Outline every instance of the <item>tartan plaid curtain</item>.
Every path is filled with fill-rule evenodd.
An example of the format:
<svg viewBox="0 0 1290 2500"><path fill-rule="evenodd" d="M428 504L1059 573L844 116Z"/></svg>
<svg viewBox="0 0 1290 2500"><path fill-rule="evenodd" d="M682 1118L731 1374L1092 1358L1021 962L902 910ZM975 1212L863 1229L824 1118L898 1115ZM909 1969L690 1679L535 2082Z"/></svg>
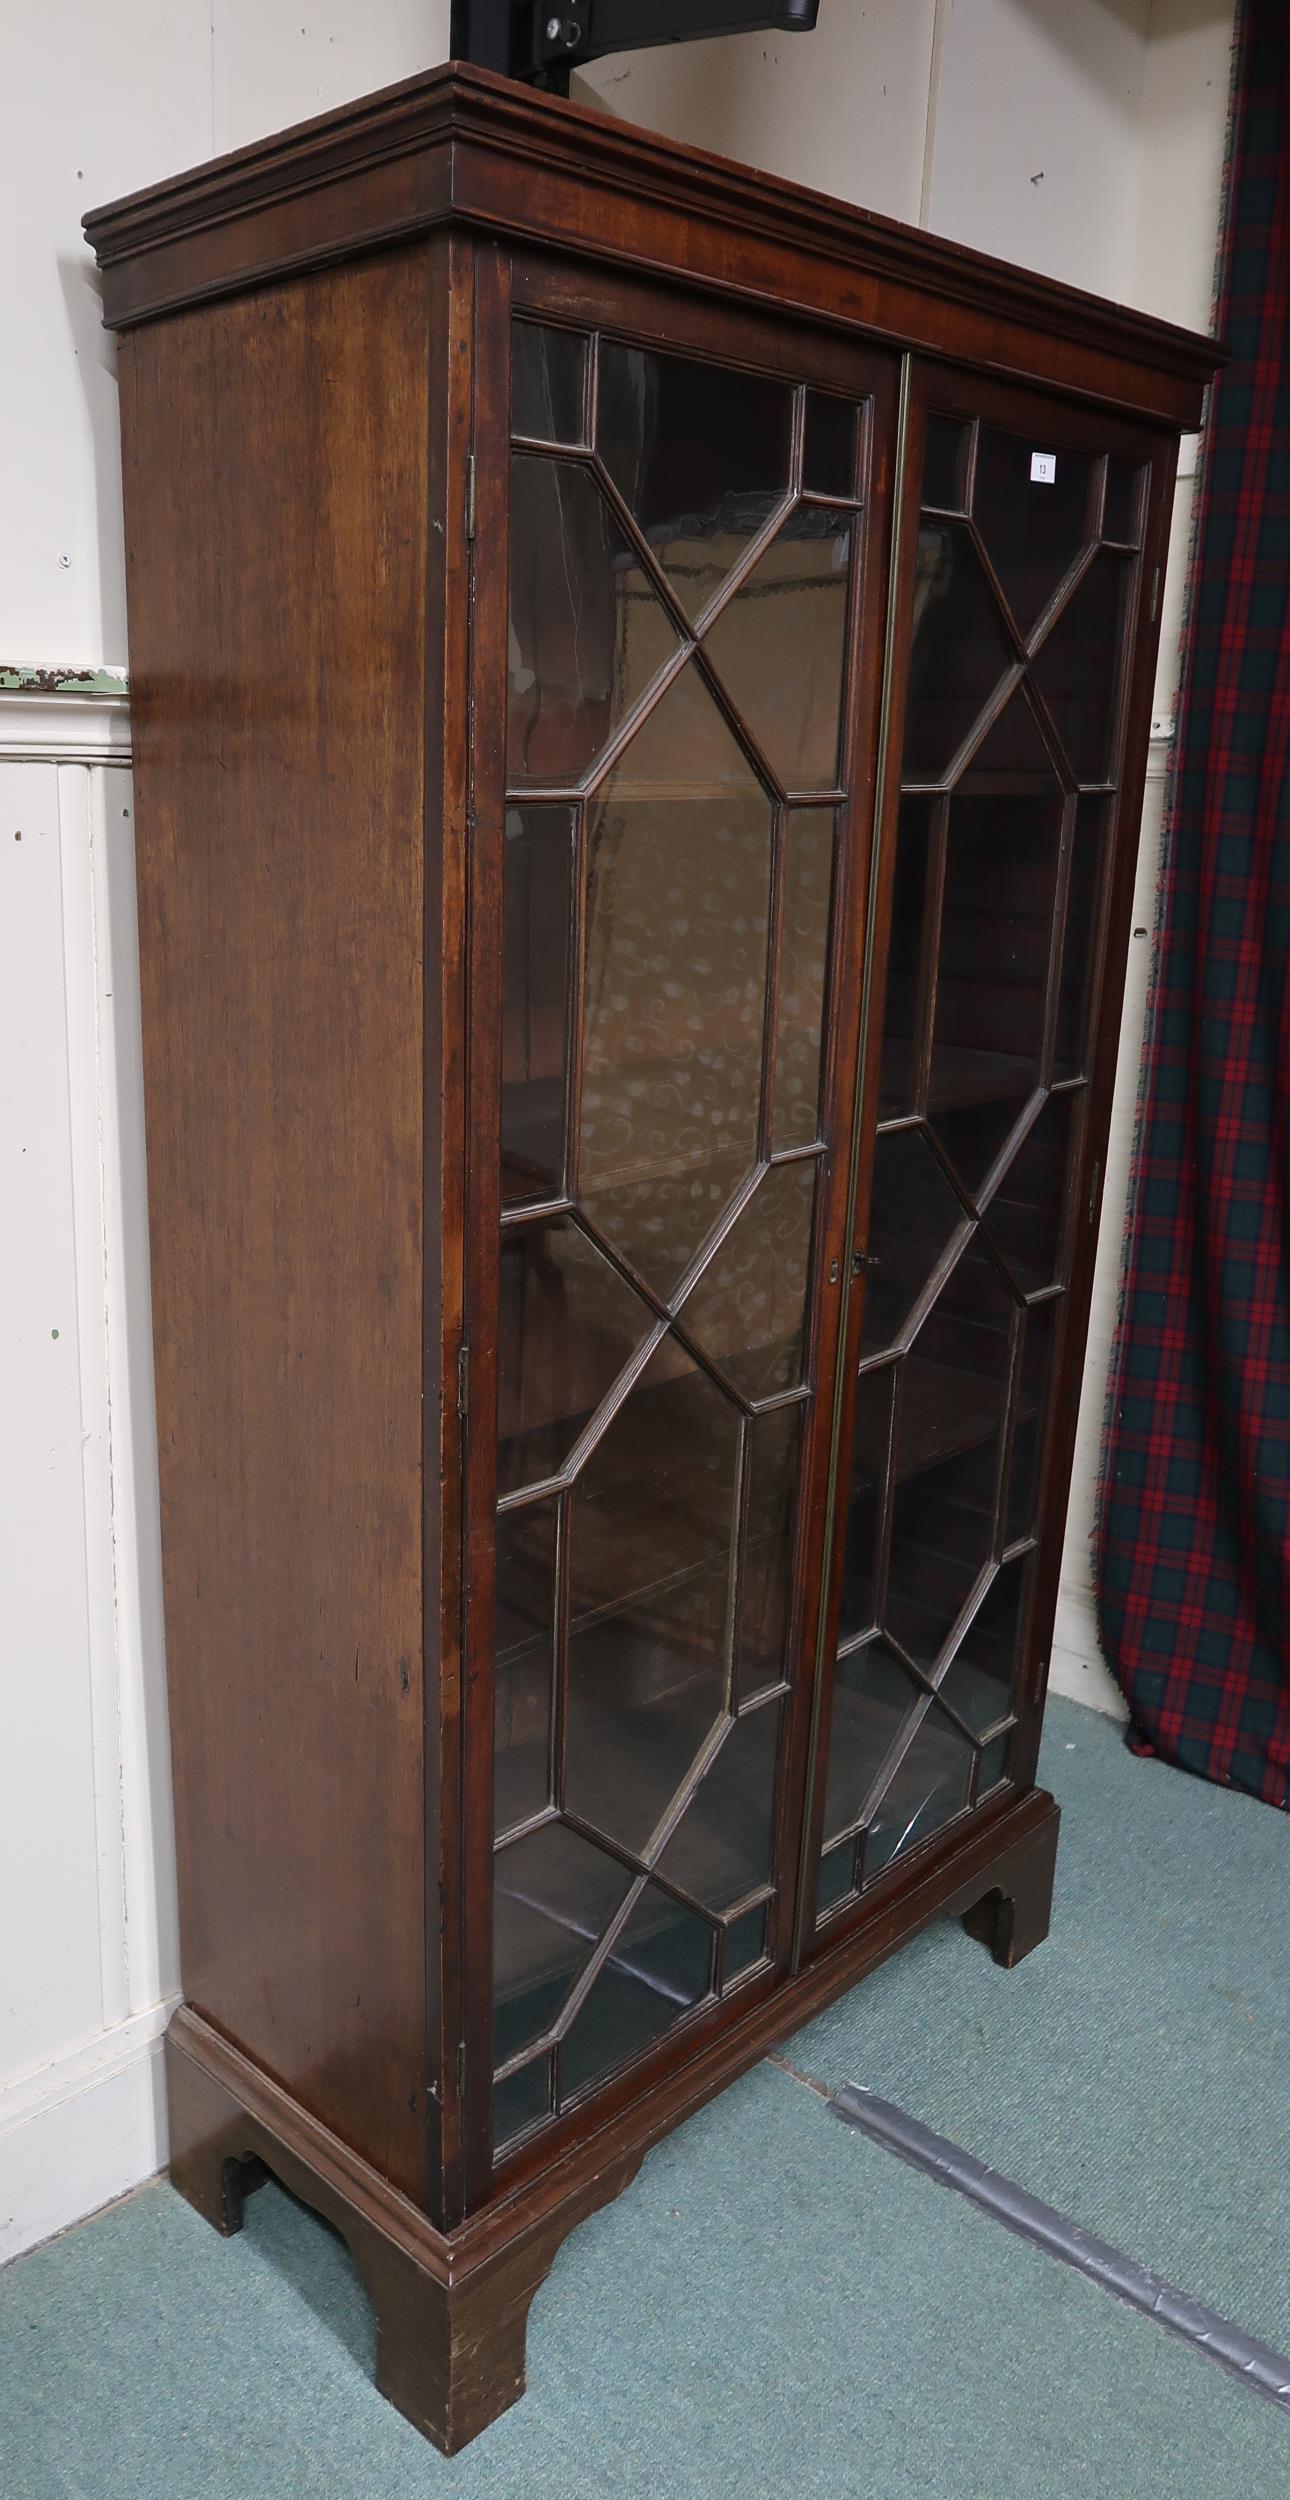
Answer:
<svg viewBox="0 0 1290 2500"><path fill-rule="evenodd" d="M1103 1469L1098 1552L1103 1643L1128 1699L1137 1748L1282 1807L1290 1806L1290 807L1290 28L1286 0L1246 0L1237 55L1219 325L1232 359L1215 387L1205 449L1153 1027L1145 1077L1133 1212Z"/></svg>

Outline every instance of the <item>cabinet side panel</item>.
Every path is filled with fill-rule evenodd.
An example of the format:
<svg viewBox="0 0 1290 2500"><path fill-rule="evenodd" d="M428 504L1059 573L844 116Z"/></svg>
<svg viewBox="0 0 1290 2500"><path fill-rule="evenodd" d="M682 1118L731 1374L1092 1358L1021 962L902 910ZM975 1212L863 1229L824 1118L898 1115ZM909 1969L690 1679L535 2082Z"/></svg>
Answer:
<svg viewBox="0 0 1290 2500"><path fill-rule="evenodd" d="M421 1494L424 588L429 370L425 257L418 248L159 323L123 341L122 374L154 1323L184 1988L190 2002L409 2194L426 2192Z"/></svg>

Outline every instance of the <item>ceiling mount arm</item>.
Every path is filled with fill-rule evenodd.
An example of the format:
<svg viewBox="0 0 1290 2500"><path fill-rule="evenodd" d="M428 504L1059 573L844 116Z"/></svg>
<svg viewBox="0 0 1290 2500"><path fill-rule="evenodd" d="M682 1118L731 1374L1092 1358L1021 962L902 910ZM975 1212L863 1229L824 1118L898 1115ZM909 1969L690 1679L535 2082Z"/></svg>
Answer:
<svg viewBox="0 0 1290 2500"><path fill-rule="evenodd" d="M817 22L819 0L780 0L780 6L753 5L751 0L672 0L511 0L453 0L450 41L452 58L501 72L549 91L567 94L572 71L608 53L745 32L810 32Z"/></svg>

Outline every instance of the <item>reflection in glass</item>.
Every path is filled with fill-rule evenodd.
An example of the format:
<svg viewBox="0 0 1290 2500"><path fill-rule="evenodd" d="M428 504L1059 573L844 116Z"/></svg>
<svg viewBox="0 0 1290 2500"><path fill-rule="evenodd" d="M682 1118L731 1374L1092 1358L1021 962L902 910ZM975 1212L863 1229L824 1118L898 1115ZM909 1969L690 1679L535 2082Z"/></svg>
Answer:
<svg viewBox="0 0 1290 2500"><path fill-rule="evenodd" d="M921 1692L904 1666L880 1639L840 1655L837 1664L829 1742L823 1845L858 1823L873 1785Z"/></svg>
<svg viewBox="0 0 1290 2500"><path fill-rule="evenodd" d="M971 1241L957 1262L903 1364L898 1394L888 1584L883 1621L905 1651L925 1670L935 1663L992 1551L1004 1427L1013 1300L980 1241Z"/></svg>
<svg viewBox="0 0 1290 2500"><path fill-rule="evenodd" d="M1074 1112L1082 1094L1050 1096L1018 1148L984 1214L987 1230L1014 1278L1026 1292L1036 1292L1056 1281L1064 1228Z"/></svg>
<svg viewBox="0 0 1290 2500"><path fill-rule="evenodd" d="M569 1991L605 1928L626 1899L630 1878L619 1864L565 1825L554 1820L497 1851L494 1864L494 2063L500 2065L543 2037L554 2022Z"/></svg>
<svg viewBox="0 0 1290 2500"><path fill-rule="evenodd" d="M825 1851L820 1858L817 1882L817 1916L821 1917L855 1890L855 1840L850 1838Z"/></svg>
<svg viewBox="0 0 1290 2500"><path fill-rule="evenodd" d="M930 1837L966 1806L972 1751L967 1741L933 1702L914 1736L875 1811L865 1842L864 1877L866 1884L901 1854Z"/></svg>
<svg viewBox="0 0 1290 2500"><path fill-rule="evenodd" d="M879 1135L872 1188L862 1347L865 1356L890 1347L902 1338L935 1270L970 1219L941 1167L926 1136L918 1129L897 1129Z"/></svg>
<svg viewBox="0 0 1290 2500"><path fill-rule="evenodd" d="M550 2061L548 2052L493 2086L493 2141L499 2147L508 2144L550 2113Z"/></svg>
<svg viewBox="0 0 1290 2500"><path fill-rule="evenodd" d="M919 530L913 635L908 684L904 776L910 782L939 782L945 778L956 756L1014 659L998 613L998 608L965 527L953 521L926 521Z"/></svg>
<svg viewBox="0 0 1290 2500"><path fill-rule="evenodd" d="M746 1913L727 1927L725 1937L724 1970L727 1983L749 1971L765 1958L767 1950L767 1912L760 1908Z"/></svg>
<svg viewBox="0 0 1290 2500"><path fill-rule="evenodd" d="M679 646L678 638L586 466L536 454L518 454L512 460L508 742L510 780L567 787L578 783L635 703Z"/></svg>
<svg viewBox="0 0 1290 2500"><path fill-rule="evenodd" d="M729 1729L684 1818L659 1861L661 1874L708 1908L722 1912L770 1880L772 1828L782 1704L776 1700L741 1717Z"/></svg>
<svg viewBox="0 0 1290 2500"><path fill-rule="evenodd" d="M740 1705L787 1678L788 1671L787 1640L791 1565L800 1467L803 1410L795 1405L757 1416L748 1423L748 1475L738 1653L735 1662L735 1698Z"/></svg>
<svg viewBox="0 0 1290 2500"><path fill-rule="evenodd" d="M496 1534L494 1725L495 1731L495 1829L499 1836L542 1810L549 1802L549 1760L554 1642L556 1507L553 1499L499 1515Z"/></svg>
<svg viewBox="0 0 1290 2500"><path fill-rule="evenodd" d="M512 333L512 432L551 444L574 445L582 443L586 341L576 333L516 320Z"/></svg>
<svg viewBox="0 0 1290 2500"><path fill-rule="evenodd" d="M771 806L691 666L667 693L606 783L589 823L585 1033L581 1125L583 1188L596 1219L658 1292L668 1296L755 1161L767 960L772 834ZM700 741L711 794L668 792L665 776L693 762Z"/></svg>
<svg viewBox="0 0 1290 2500"><path fill-rule="evenodd" d="M943 1696L973 1734L981 1735L1010 1715L1025 1574L1023 1564L1015 1562L999 1571L968 1627L939 1686Z"/></svg>
<svg viewBox="0 0 1290 2500"><path fill-rule="evenodd" d="M1028 636L1087 540L1092 461L1086 453L1035 442L982 424L979 432L973 514L1015 621L1022 634ZM1035 454L1048 455L1040 478L1031 473Z"/></svg>
<svg viewBox="0 0 1290 2500"><path fill-rule="evenodd" d="M956 513L966 511L968 457L971 429L967 423L931 412L926 422L922 501L924 505Z"/></svg>
<svg viewBox="0 0 1290 2500"><path fill-rule="evenodd" d="M653 1317L571 1217L535 1218L503 1234L500 1255L498 1323L498 1496L545 1481L560 1471L589 1420L651 1328Z"/></svg>
<svg viewBox="0 0 1290 2500"><path fill-rule="evenodd" d="M697 618L788 492L793 392L780 380L606 340L601 349L597 447L602 461L690 617Z"/></svg>
<svg viewBox="0 0 1290 2500"><path fill-rule="evenodd" d="M664 1340L577 1478L568 1505L570 1604L565 1803L583 1819L632 1851L642 1850L715 1727L723 1709L733 1593L732 1566L742 1435L738 1411L672 1340Z"/></svg>
<svg viewBox="0 0 1290 2500"><path fill-rule="evenodd" d="M784 860L784 885L773 1109L772 1148L780 1150L813 1142L820 1132L820 1087L825 981L833 873L834 819L828 810L796 810L788 816Z"/></svg>
<svg viewBox="0 0 1290 2500"><path fill-rule="evenodd" d="M993 1740L983 1749L979 1764L977 1796L981 1800L1006 1777L1011 1747L1011 1735L1006 1733Z"/></svg>
<svg viewBox="0 0 1290 2500"><path fill-rule="evenodd" d="M1084 795L1076 805L1054 1049L1053 1073L1056 1080L1088 1073L1091 1007L1097 968L1098 944L1108 851L1111 801Z"/></svg>
<svg viewBox="0 0 1290 2500"><path fill-rule="evenodd" d="M851 403L819 391L809 391L806 396L803 459L803 485L808 492L850 500L856 493L857 444L857 408Z"/></svg>
<svg viewBox="0 0 1290 2500"><path fill-rule="evenodd" d="M711 1990L715 1937L706 1922L651 1884L632 1911L565 2037L562 2062L562 2089L567 2099L646 2051L683 2014L693 2009Z"/></svg>
<svg viewBox="0 0 1290 2500"><path fill-rule="evenodd" d="M1134 557L1101 549L1058 615L1033 664L1033 679L1049 706L1076 778L1082 783L1103 783L1113 778L1121 652Z"/></svg>
<svg viewBox="0 0 1290 2500"><path fill-rule="evenodd" d="M1039 1486L1039 1471L1047 1413L1052 1361L1060 1306L1056 1300L1030 1307L1025 1315L1005 1523L1005 1540L1010 1544L1034 1533Z"/></svg>
<svg viewBox="0 0 1290 2500"><path fill-rule="evenodd" d="M801 1384L805 1367L805 1317L817 1169L813 1159L769 1167L685 1300L684 1315L687 1327L747 1399L754 1402L784 1393Z"/></svg>
<svg viewBox="0 0 1290 2500"><path fill-rule="evenodd" d="M830 790L838 784L842 678L846 634L853 514L822 505L798 504L708 632L706 644L711 660L786 791Z"/></svg>
<svg viewBox="0 0 1290 2500"><path fill-rule="evenodd" d="M1102 533L1104 539L1135 546L1140 542L1142 489L1147 474L1145 469L1112 456L1108 459L1105 504Z"/></svg>
<svg viewBox="0 0 1290 2500"><path fill-rule="evenodd" d="M532 806L507 809L503 874L502 1085L501 1097L501 1196L504 1205L559 1196L563 1188L572 903L573 815L567 808Z"/></svg>
<svg viewBox="0 0 1290 2500"><path fill-rule="evenodd" d="M580 1127L582 1195L595 1221L656 1292L667 1298L756 1162L767 966L773 821L771 805L690 664L671 686L610 775L589 814L584 1045ZM668 789L665 777L692 764L701 737L708 787Z"/></svg>
<svg viewBox="0 0 1290 2500"><path fill-rule="evenodd" d="M880 1117L887 1119L916 1109L920 1078L919 1055L924 1028L923 967L927 937L926 914L934 905L934 842L944 801L908 795L900 801L887 959L886 997L882 1051Z"/></svg>
<svg viewBox="0 0 1290 2500"><path fill-rule="evenodd" d="M897 1366L888 1363L861 1373L856 1389L851 1486L846 1523L843 1577L838 1640L847 1642L869 1631L876 1619L877 1534L885 1496L891 1437L893 1396L897 1374Z"/></svg>

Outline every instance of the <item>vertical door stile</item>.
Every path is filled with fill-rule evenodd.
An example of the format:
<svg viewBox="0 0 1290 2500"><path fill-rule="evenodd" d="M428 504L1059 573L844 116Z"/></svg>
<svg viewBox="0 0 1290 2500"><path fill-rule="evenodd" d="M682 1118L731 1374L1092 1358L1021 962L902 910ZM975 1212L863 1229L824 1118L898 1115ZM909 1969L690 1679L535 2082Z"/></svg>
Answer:
<svg viewBox="0 0 1290 2500"><path fill-rule="evenodd" d="M468 1069L464 1331L468 1344L468 1407L465 1424L463 1740L461 1752L462 1984L458 2034L462 2055L461 2172L464 2209L468 2211L486 2195L491 2169L491 1970L493 1793L494 1512L496 1475L498 1228L497 1106L501 1082L501 966L504 828L508 410L510 393L510 270L508 257L498 245L476 244L469 460L462 465L459 527L469 531L469 652L465 664L469 727L469 799L466 820L469 973L464 1038Z"/></svg>
<svg viewBox="0 0 1290 2500"><path fill-rule="evenodd" d="M876 1037L881 1033L887 932L890 917L904 704L903 655L909 635L912 571L908 556L917 525L922 413L912 395L913 358L902 358L895 410L882 671L877 722L877 757L872 800L871 864L862 937L858 937L860 1010L855 1035L850 1128L844 1151L843 1319L832 1391L818 1631L810 1683L810 1714L796 1898L794 1965L802 1961L815 1923L816 1877L823 1803L822 1768L827 1759L842 1558L836 1515L853 1437L856 1363L865 1295L865 1243L860 1237L866 1214L876 1115Z"/></svg>

